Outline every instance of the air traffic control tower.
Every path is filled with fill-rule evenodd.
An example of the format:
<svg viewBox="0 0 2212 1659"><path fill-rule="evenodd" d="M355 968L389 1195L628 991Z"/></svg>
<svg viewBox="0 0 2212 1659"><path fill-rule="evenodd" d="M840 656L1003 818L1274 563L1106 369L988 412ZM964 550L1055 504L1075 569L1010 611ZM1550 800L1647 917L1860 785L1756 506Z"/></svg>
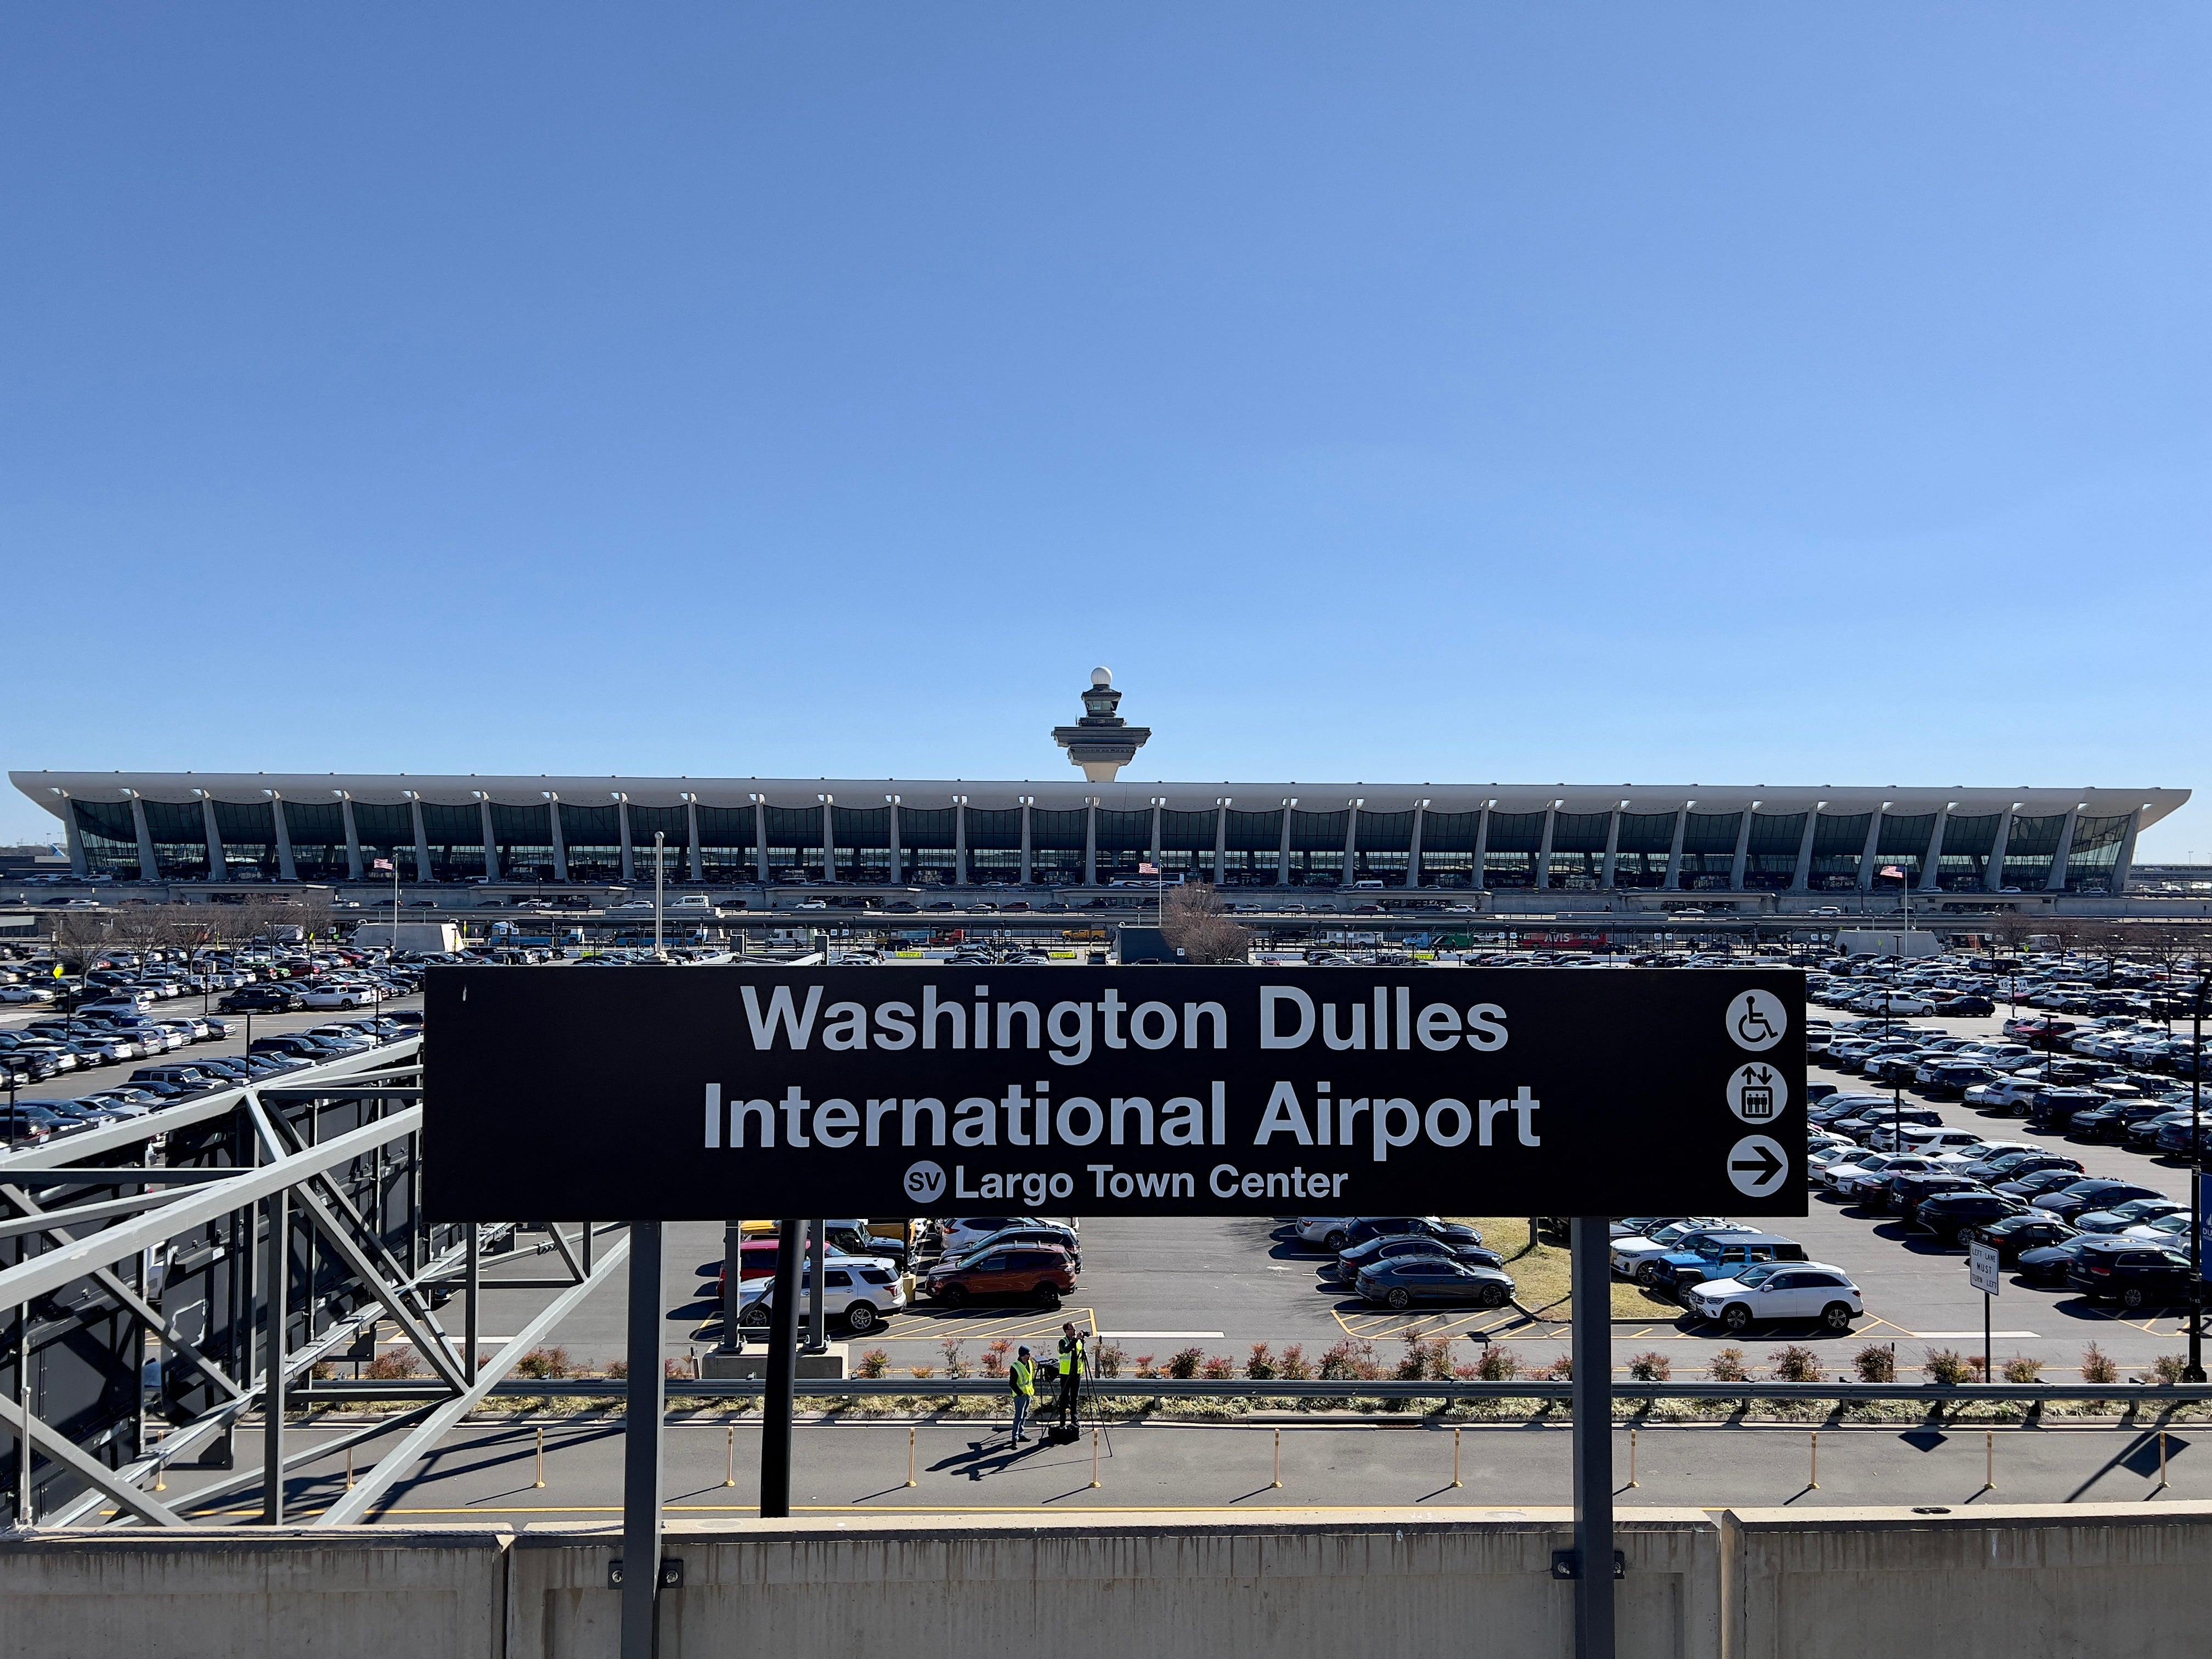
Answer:
<svg viewBox="0 0 2212 1659"><path fill-rule="evenodd" d="M1152 734L1149 728L1128 726L1115 713L1122 694L1112 686L1110 669L1102 666L1093 669L1091 686L1081 695L1085 711L1075 725L1055 727L1052 734L1055 742L1067 750L1071 763L1080 767L1090 781L1113 782L1121 768L1131 763Z"/></svg>

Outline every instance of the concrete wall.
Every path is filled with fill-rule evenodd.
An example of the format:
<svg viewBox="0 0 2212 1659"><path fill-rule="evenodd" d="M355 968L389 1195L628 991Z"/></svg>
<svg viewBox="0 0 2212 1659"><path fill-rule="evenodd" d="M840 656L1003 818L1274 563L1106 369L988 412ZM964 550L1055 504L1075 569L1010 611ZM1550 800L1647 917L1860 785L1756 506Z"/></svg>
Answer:
<svg viewBox="0 0 2212 1659"><path fill-rule="evenodd" d="M782 1659L838 1659L884 1647L931 1655L1049 1651L1056 1659L1332 1652L1567 1658L1573 1646L1570 1587L1549 1577L1550 1556L1569 1536L1563 1512L1374 1510L1203 1516L1139 1514L898 1520L868 1517L672 1527L667 1552L684 1563L685 1588L664 1594L661 1659L774 1654ZM1890 1651L1991 1653L2014 1659L2066 1659L2092 1652L2154 1659L2203 1651L2200 1587L2212 1562L2212 1504L1978 1507L1928 1517L1893 1510L1638 1511L1621 1528L1620 1653L1642 1659L1850 1659ZM605 1532L375 1528L271 1535L253 1528L44 1534L0 1540L0 1659L121 1651L138 1659L582 1659L617 1654L617 1599L605 1578L618 1544Z"/></svg>

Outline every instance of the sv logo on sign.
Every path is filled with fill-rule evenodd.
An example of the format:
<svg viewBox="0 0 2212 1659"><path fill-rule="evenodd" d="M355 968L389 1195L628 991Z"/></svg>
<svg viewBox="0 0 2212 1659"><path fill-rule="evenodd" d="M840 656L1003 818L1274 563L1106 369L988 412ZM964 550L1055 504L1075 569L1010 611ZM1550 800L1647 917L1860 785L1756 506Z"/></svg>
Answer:
<svg viewBox="0 0 2212 1659"><path fill-rule="evenodd" d="M946 1185L946 1175L941 1166L933 1161L922 1160L909 1165L903 1176L903 1188L908 1198L919 1203L933 1203L944 1195Z"/></svg>

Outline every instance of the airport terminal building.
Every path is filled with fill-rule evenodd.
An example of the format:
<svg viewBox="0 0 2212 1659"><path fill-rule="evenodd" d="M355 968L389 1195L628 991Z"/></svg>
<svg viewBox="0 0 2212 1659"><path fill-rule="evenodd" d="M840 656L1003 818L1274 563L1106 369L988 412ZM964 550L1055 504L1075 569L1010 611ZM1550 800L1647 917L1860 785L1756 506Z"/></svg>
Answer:
<svg viewBox="0 0 2212 1659"><path fill-rule="evenodd" d="M1062 739L1087 776L1066 781L15 772L11 781L62 823L74 872L126 881L343 881L516 882L597 884L650 881L657 835L670 881L719 886L811 884L1095 886L1152 866L1231 888L1291 889L1379 883L1388 889L1842 894L1865 891L2118 893L2124 888L2138 833L2187 800L2178 789L1109 782L1126 756L1085 762L1080 744Z"/></svg>

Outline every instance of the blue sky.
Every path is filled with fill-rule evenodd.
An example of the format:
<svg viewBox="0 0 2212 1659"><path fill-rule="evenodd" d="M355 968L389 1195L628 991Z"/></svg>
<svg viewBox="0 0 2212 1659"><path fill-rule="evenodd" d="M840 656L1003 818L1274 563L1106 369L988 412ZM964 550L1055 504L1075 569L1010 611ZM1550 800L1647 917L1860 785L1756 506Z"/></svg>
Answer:
<svg viewBox="0 0 2212 1659"><path fill-rule="evenodd" d="M1158 733L1135 775L1425 780L2203 785L2207 520L2209 14L2196 7L1307 5L1129 9L957 6L26 7L0 15L0 514L10 684L7 766L1060 776L1047 732L1100 661ZM2145 837L2144 856L2212 855L2212 804ZM8 791L0 835L52 823Z"/></svg>

